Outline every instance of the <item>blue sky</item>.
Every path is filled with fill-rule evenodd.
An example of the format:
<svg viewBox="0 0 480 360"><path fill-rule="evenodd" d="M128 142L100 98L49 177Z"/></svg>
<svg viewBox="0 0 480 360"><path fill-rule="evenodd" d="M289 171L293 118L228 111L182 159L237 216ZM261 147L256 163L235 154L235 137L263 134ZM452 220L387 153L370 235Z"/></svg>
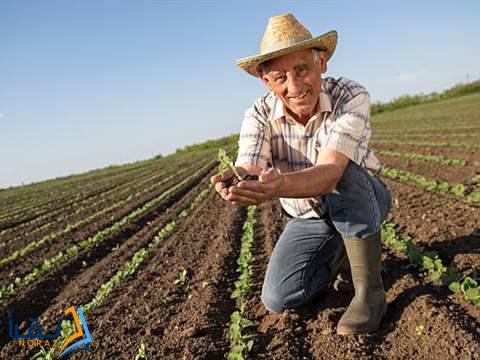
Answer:
<svg viewBox="0 0 480 360"><path fill-rule="evenodd" d="M184 145L238 132L244 111L265 90L259 81L236 68L235 59L258 53L258 46L270 16L291 12L316 36L335 28L339 34L337 49L330 62L327 76L347 76L367 86L373 100L387 101L399 95L442 90L456 83L480 79L480 50L479 1L241 1L24 1L2 0L0 7L0 188L147 158L159 153L167 154Z"/></svg>

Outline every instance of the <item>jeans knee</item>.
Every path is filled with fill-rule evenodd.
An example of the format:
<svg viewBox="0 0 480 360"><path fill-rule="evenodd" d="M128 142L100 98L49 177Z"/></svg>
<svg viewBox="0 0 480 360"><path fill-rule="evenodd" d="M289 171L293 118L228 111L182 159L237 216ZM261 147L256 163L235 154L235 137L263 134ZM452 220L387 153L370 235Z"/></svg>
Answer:
<svg viewBox="0 0 480 360"><path fill-rule="evenodd" d="M302 305L306 302L305 289L297 285L293 286L292 284L275 284L264 282L261 296L261 300L267 310L273 313L278 313L288 309L295 309Z"/></svg>
<svg viewBox="0 0 480 360"><path fill-rule="evenodd" d="M275 291L275 288L270 288L264 284L261 295L261 300L265 307L268 311L273 313L277 313L281 312L286 309L281 295L278 291Z"/></svg>

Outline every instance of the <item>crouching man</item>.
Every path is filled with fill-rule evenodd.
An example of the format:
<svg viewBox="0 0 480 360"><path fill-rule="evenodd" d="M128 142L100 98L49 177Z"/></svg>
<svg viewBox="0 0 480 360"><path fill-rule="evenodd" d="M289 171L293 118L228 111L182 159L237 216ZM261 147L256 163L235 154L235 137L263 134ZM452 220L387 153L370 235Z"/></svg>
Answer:
<svg viewBox="0 0 480 360"><path fill-rule="evenodd" d="M346 267L351 274L355 296L337 325L337 333L342 335L374 332L378 329L387 308L381 274L381 250L380 227L390 208L391 194L377 175L381 164L367 145L371 135L369 94L362 85L343 77L336 79L322 76L327 70L327 62L334 52L337 41L336 30L314 38L291 14L271 17L260 45L260 54L238 60L238 66L264 83L269 92L257 100L246 112L240 133L239 150L236 166L239 172L259 175L259 180L243 181L229 188L224 183L232 176L231 172L213 176L211 180L222 197L233 204L244 205L258 204L269 199L279 198L283 209L291 218L276 244L268 264L262 291L262 301L269 311L276 312L301 306L314 298L327 283L334 280L341 269Z"/></svg>

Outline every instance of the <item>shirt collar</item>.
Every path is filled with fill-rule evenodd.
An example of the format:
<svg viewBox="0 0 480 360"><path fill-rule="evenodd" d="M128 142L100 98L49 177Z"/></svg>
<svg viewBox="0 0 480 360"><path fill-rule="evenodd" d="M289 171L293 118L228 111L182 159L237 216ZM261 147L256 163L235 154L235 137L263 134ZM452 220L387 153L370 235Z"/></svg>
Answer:
<svg viewBox="0 0 480 360"><path fill-rule="evenodd" d="M331 103L331 99L328 93L325 85L323 79L321 81L321 90L319 96L320 101L317 107L317 110L314 116L326 112L332 112ZM284 106L281 100L274 94L275 101L272 115L271 120L272 121L285 117L287 121L291 122L296 123L290 116L285 116L285 111Z"/></svg>

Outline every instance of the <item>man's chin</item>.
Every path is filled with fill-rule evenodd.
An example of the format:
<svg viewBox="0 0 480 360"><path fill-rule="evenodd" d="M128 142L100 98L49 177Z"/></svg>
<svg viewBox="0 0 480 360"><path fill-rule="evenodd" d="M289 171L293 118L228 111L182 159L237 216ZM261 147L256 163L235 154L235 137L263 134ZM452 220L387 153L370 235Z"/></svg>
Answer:
<svg viewBox="0 0 480 360"><path fill-rule="evenodd" d="M302 107L294 109L294 112L298 117L303 118L307 117L308 118L312 116L313 116L313 109L310 108L312 107Z"/></svg>

